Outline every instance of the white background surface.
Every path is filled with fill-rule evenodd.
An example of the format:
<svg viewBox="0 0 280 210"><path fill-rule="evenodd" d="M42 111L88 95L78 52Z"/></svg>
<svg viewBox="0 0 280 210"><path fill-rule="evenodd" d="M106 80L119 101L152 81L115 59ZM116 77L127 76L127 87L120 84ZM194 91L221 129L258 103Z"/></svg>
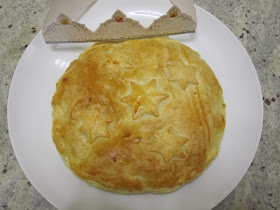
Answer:
<svg viewBox="0 0 280 210"><path fill-rule="evenodd" d="M71 62L90 44L78 44L46 45L40 32L32 41L22 57L15 72L10 90L8 105L8 123L12 144L18 160L23 170L36 189L49 201L59 209L95 209L105 208L128 209L134 208L159 209L165 208L180 209L210 209L216 205L229 194L242 178L249 166L257 149L261 133L263 112L261 91L256 71L247 53L239 41L221 22L201 8L197 7L198 25L196 34L173 36L172 38L176 39L189 46L200 53L214 71L224 91L224 97L227 108L227 123L219 155L202 175L191 183L172 193L161 195L146 194L142 195L120 195L102 191L88 185L74 176L71 172L63 163L52 141L51 134L52 121L51 116L51 100L55 90L55 84ZM114 1L104 0L96 3L79 21L86 24L90 29L95 30L99 23L109 18L118 7L130 17L140 21L140 23L147 27L157 15L155 12L163 14L171 7L171 3L167 1L157 1L147 4L148 0L138 2L123 0ZM108 5L106 11L101 10Z"/></svg>

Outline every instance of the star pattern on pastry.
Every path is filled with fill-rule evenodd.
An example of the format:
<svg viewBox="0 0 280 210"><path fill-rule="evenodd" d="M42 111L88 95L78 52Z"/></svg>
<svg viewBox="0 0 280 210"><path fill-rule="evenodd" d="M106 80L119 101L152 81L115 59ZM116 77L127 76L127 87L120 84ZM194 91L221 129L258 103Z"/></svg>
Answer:
<svg viewBox="0 0 280 210"><path fill-rule="evenodd" d="M130 82L132 91L130 95L127 96L120 99L123 103L130 104L133 108L132 118L135 120L142 116L143 114L147 113L153 115L157 117L159 116L158 107L159 103L165 99L170 95L163 93L157 91L156 82L155 78L148 83L144 85L140 85L136 83L132 82L131 83Z"/></svg>
<svg viewBox="0 0 280 210"><path fill-rule="evenodd" d="M119 75L124 72L122 71L130 70L134 68L129 59L122 59L118 60L108 60L106 64L105 65L105 66L107 70L111 70L115 72L118 76Z"/></svg>
<svg viewBox="0 0 280 210"><path fill-rule="evenodd" d="M116 73L119 74L121 73L121 69L120 65L119 65L115 62L114 64L114 61L112 61L108 62L105 66L106 66L106 70L111 70Z"/></svg>
<svg viewBox="0 0 280 210"><path fill-rule="evenodd" d="M170 73L170 78L169 76L168 81L176 81L180 84L182 89L185 90L189 83L196 85L198 85L198 82L195 77L195 73L197 69L195 66L185 64L185 62L181 59L175 64L167 64L166 66Z"/></svg>
<svg viewBox="0 0 280 210"><path fill-rule="evenodd" d="M101 114L100 108L96 107L95 107L91 113L83 113L81 117L83 121L88 123L82 123L79 129L81 131L79 132L84 132L89 134L89 143L91 143L96 139L100 137L109 138L110 136L110 134L108 130L108 127L112 122L113 121L105 117Z"/></svg>
<svg viewBox="0 0 280 210"><path fill-rule="evenodd" d="M125 71L125 70L129 70L134 68L132 64L132 63L130 58L128 59L121 60L120 64L121 68Z"/></svg>
<svg viewBox="0 0 280 210"><path fill-rule="evenodd" d="M183 158L185 157L182 147L187 141L188 140L186 137L178 136L175 134L173 128L169 127L166 131L162 133L158 133L154 134L154 136L156 140L150 148L150 151L159 153L163 158L164 162L166 162L166 163L170 161L172 157L176 157Z"/></svg>

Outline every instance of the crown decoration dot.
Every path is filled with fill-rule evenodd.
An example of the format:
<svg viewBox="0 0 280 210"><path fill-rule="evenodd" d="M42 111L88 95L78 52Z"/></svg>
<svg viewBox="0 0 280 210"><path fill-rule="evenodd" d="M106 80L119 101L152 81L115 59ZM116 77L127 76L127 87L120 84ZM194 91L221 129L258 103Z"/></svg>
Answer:
<svg viewBox="0 0 280 210"><path fill-rule="evenodd" d="M177 7L173 7L167 12L168 16L172 18L173 17L177 17L179 13L181 13L180 9Z"/></svg>
<svg viewBox="0 0 280 210"><path fill-rule="evenodd" d="M67 19L63 19L59 22L63 25L67 25L69 23Z"/></svg>
<svg viewBox="0 0 280 210"><path fill-rule="evenodd" d="M119 22L123 22L123 18L122 17L118 17L114 19L116 20L114 21Z"/></svg>

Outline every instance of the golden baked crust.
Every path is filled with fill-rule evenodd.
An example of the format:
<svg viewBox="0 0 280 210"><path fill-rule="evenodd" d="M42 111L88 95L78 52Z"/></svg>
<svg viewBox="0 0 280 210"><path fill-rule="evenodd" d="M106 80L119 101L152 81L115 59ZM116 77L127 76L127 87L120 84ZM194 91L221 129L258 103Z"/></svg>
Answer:
<svg viewBox="0 0 280 210"><path fill-rule="evenodd" d="M200 175L211 161L217 156L225 125L225 105L223 100L222 89L210 67L200 57L198 53L176 41L168 38L135 40L118 43L106 43L94 44L83 52L77 60L73 61L58 82L56 92L52 100L53 112L53 140L65 164L79 177L91 185L107 190L119 193L161 193L173 191Z"/></svg>

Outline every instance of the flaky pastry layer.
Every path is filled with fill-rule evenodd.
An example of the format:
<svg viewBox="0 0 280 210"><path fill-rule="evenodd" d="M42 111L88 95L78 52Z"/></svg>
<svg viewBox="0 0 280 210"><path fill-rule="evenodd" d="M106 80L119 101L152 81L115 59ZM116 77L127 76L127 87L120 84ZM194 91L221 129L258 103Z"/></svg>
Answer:
<svg viewBox="0 0 280 210"><path fill-rule="evenodd" d="M223 99L223 91L213 72L199 54L188 47L174 40L167 38L148 39L127 41L119 43L106 43L94 44L83 52L78 59L72 62L62 77L58 81L55 94L52 101L53 111L53 127L52 134L55 145L65 163L77 176L91 185L110 191L118 193L163 193L173 191L200 175L211 161L217 156L225 125L225 105Z"/></svg>

